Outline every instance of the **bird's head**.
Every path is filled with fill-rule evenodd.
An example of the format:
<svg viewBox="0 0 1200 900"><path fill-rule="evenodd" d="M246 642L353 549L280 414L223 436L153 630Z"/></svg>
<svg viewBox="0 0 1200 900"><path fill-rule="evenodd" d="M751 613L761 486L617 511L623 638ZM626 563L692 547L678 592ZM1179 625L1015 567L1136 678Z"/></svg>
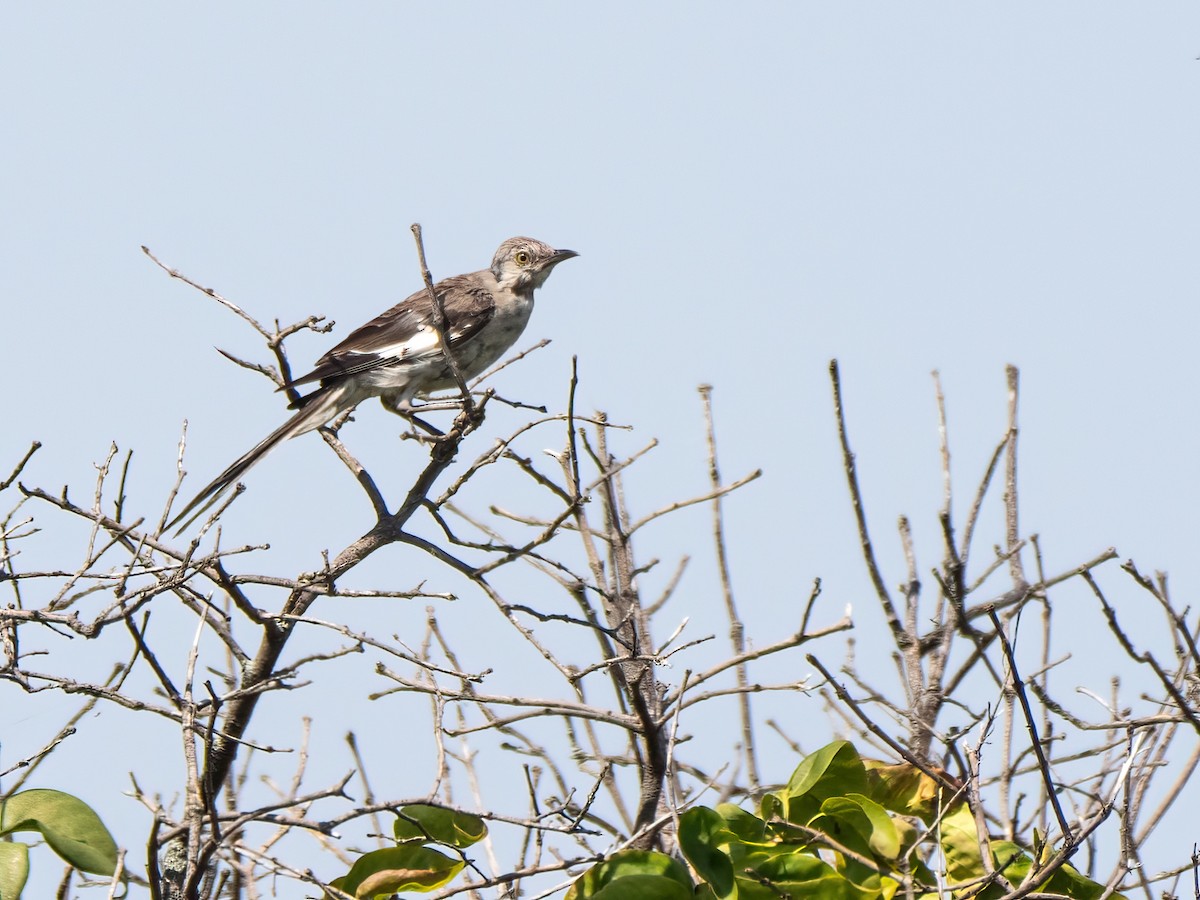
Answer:
<svg viewBox="0 0 1200 900"><path fill-rule="evenodd" d="M543 284L555 265L578 254L571 250L559 250L537 240L525 237L514 237L503 242L495 253L491 267L492 272L501 286L519 292L531 291Z"/></svg>

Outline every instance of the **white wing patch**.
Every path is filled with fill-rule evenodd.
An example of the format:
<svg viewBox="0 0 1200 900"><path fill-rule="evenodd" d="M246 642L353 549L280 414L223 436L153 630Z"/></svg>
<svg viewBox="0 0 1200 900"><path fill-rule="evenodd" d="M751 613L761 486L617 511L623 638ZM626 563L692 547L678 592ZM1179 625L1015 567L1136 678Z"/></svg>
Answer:
<svg viewBox="0 0 1200 900"><path fill-rule="evenodd" d="M439 347L437 333L431 326L422 325L418 331L407 339L394 344L377 347L372 349L372 353L380 358L394 357L401 360L423 355Z"/></svg>

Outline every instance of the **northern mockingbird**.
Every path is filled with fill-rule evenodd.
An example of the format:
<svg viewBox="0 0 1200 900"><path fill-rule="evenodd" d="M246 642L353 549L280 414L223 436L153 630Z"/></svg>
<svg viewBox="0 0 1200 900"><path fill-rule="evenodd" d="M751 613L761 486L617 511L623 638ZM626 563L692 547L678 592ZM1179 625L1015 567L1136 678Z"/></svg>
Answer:
<svg viewBox="0 0 1200 900"><path fill-rule="evenodd" d="M319 383L320 387L291 404L297 413L216 477L167 525L168 530L184 519L180 532L202 514L228 488L281 442L315 429L375 395L391 410L404 413L413 398L457 386L453 372L440 344L427 291L421 290L362 326L318 359L313 370L283 387ZM464 379L474 378L498 360L523 332L534 306L534 290L543 284L556 264L579 254L570 250L558 250L528 237L513 237L501 243L488 269L444 279L433 286L444 310L443 333Z"/></svg>

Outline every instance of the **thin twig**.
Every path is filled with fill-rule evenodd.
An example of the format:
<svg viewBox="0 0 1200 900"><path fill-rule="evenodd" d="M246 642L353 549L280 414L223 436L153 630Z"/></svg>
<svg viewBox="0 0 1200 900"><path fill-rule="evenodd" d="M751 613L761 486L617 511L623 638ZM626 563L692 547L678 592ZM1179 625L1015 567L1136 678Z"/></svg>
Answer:
<svg viewBox="0 0 1200 900"><path fill-rule="evenodd" d="M1058 790L1049 767L1038 733L1037 727L1024 685L1019 673L1011 645L1000 620L994 609L989 611L989 616L1002 646L1011 676L1011 682L1019 700L1031 740L1031 745L1037 757L1039 767L1046 790L1064 839L1070 844L1074 839L1073 831L1067 821L1058 798Z"/></svg>

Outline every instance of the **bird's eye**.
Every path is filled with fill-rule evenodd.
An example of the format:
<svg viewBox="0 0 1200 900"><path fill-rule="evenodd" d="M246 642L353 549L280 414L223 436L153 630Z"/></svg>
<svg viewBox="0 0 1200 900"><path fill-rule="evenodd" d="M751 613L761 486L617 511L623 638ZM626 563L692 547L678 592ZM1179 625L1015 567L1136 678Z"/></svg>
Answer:
<svg viewBox="0 0 1200 900"><path fill-rule="evenodd" d="M514 259L518 266L525 267L531 262L531 255L529 251L522 249L515 252Z"/></svg>

